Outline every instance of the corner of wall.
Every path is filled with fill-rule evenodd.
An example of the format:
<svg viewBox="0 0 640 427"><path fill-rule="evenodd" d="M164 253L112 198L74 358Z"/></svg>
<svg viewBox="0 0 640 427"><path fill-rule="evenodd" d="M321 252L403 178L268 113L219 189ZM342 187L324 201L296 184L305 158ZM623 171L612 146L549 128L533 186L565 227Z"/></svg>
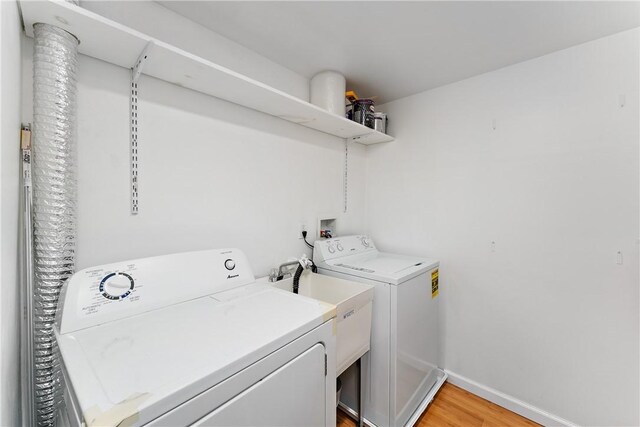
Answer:
<svg viewBox="0 0 640 427"><path fill-rule="evenodd" d="M21 123L21 70L22 26L17 1L1 1L0 6L0 122L0 191L1 195L0 214L0 281L2 285L0 289L0 379L0 425L20 425L21 413L19 371L19 318L18 251L19 172L19 131Z"/></svg>

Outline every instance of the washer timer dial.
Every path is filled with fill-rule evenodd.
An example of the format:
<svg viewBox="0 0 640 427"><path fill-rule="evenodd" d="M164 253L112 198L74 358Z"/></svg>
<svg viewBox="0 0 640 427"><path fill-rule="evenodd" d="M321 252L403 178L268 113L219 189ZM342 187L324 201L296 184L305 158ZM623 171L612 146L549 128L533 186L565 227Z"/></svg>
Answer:
<svg viewBox="0 0 640 427"><path fill-rule="evenodd" d="M101 281L99 287L99 291L102 295L104 297L111 300L121 300L129 296L134 288L134 280L130 275L120 272L115 273L111 273L105 276Z"/></svg>

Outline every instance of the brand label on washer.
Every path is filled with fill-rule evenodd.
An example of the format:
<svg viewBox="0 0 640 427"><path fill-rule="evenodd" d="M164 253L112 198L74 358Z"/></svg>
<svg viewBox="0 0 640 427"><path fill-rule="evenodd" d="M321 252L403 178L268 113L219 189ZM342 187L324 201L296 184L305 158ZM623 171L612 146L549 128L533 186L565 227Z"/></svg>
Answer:
<svg viewBox="0 0 640 427"><path fill-rule="evenodd" d="M437 297L439 293L439 270L437 269L431 273L432 291L432 299Z"/></svg>

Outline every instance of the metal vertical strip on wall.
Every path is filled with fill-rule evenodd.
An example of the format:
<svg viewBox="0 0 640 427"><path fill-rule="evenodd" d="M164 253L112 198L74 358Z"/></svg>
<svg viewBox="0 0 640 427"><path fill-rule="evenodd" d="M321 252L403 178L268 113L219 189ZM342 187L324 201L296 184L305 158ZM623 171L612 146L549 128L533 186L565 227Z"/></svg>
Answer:
<svg viewBox="0 0 640 427"><path fill-rule="evenodd" d="M344 162L343 186L343 212L346 213L348 208L348 146L349 140L345 139Z"/></svg>
<svg viewBox="0 0 640 427"><path fill-rule="evenodd" d="M34 406L35 402L33 374L34 374L33 331L32 325L33 313L33 252L32 206L31 143L31 128L29 124L22 127L20 141L21 145L22 179L23 190L21 203L22 209L20 215L23 234L20 239L21 257L21 289L20 296L23 309L21 320L21 376L23 425L29 427L36 425Z"/></svg>
<svg viewBox="0 0 640 427"><path fill-rule="evenodd" d="M131 200L131 214L135 215L139 213L139 152L138 129L138 83L144 64L148 57L150 49L154 46L151 40L145 47L135 64L131 70L130 105L130 170Z"/></svg>
<svg viewBox="0 0 640 427"><path fill-rule="evenodd" d="M138 190L138 88L137 79L134 79L134 69L131 70L132 76L130 94L130 171L131 177L130 181L131 189L131 214L136 215L139 209Z"/></svg>
<svg viewBox="0 0 640 427"><path fill-rule="evenodd" d="M34 38L33 83L34 87L33 136L33 260L34 268L33 319L33 386L35 398L35 419L38 426L55 426L56 413L61 397L61 379L59 357L53 328L60 290L75 269L76 237L76 92L77 53L78 40L66 31L48 24L34 24Z"/></svg>

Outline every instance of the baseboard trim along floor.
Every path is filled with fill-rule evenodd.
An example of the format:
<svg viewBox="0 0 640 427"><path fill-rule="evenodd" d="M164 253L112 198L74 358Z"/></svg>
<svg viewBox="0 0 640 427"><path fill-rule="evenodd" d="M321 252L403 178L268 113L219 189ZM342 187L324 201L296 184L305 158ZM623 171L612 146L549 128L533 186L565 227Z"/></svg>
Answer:
<svg viewBox="0 0 640 427"><path fill-rule="evenodd" d="M444 370L448 375L448 381L452 384L522 416L538 423L547 426L577 427L577 425L569 421L545 411L497 390L474 381L449 370Z"/></svg>

